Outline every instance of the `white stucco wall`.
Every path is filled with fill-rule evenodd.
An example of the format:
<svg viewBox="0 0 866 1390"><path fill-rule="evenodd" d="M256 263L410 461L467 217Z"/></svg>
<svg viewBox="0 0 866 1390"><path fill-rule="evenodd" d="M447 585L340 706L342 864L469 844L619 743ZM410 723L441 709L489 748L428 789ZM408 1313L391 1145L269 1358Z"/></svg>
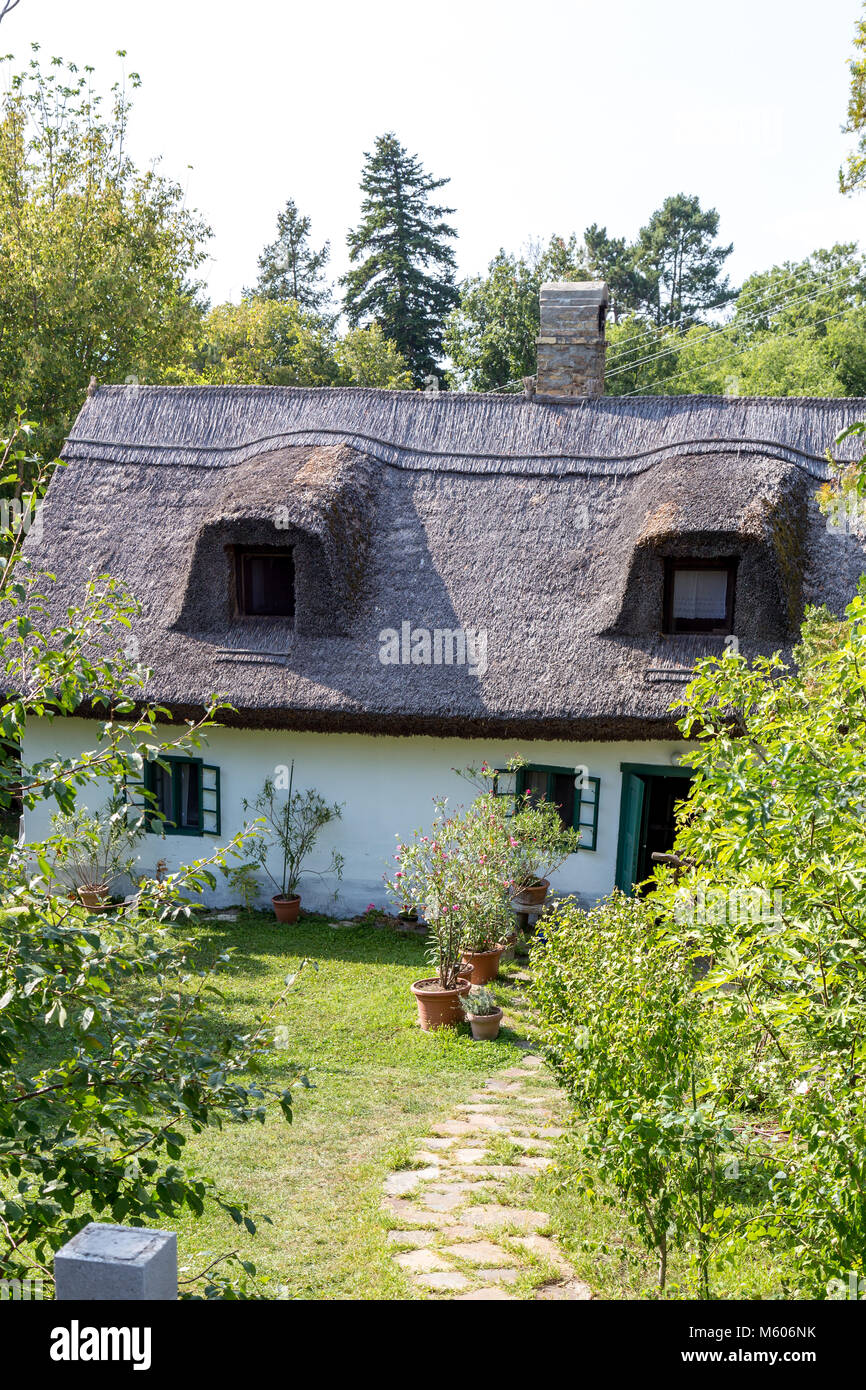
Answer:
<svg viewBox="0 0 866 1390"><path fill-rule="evenodd" d="M227 839L243 826L242 801L253 799L277 766L295 762L295 787L314 786L326 799L345 803L342 820L323 831L311 869L325 866L334 847L346 858L337 907L329 897L335 887L309 875L300 882L304 905L348 915L365 909L368 903L387 904L382 875L393 866L395 835L408 836L414 828L429 825L433 814L432 797L443 793L455 803L471 800L472 788L451 770L482 763L502 766L517 752L531 762L568 768L587 765L589 775L601 777L597 851L582 850L568 860L552 881L555 889L593 899L610 891L614 885L623 762L668 766L688 745L678 742L590 743L376 736L352 734L288 733L220 728L211 731L207 746L197 753L220 767L223 838ZM93 745L96 726L91 720L32 721L25 741L24 754L27 764L55 754L67 757ZM139 858L143 871L152 872L158 859L165 859L170 869L212 852L216 837L150 836L141 841ZM25 817L25 837L31 842L48 835L54 803L43 803ZM217 889L206 898L209 905L227 905L232 896L220 875ZM92 791L82 802L95 810L96 798Z"/></svg>

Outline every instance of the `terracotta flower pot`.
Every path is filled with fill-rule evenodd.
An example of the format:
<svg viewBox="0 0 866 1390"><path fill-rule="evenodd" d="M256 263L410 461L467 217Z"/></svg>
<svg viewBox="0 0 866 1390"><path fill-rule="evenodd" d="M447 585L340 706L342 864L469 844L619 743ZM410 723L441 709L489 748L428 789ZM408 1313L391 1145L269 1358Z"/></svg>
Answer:
<svg viewBox="0 0 866 1390"><path fill-rule="evenodd" d="M512 900L513 904L522 908L528 908L540 906L544 903L549 887L549 880L544 879L537 885L525 888L515 895Z"/></svg>
<svg viewBox="0 0 866 1390"><path fill-rule="evenodd" d="M471 972L470 976L472 985L482 985L495 979L498 974L501 957L506 948L506 943L500 943L491 950L478 952L464 952L464 964Z"/></svg>
<svg viewBox="0 0 866 1390"><path fill-rule="evenodd" d="M272 898L272 902L276 918L279 922L289 924L297 922L301 903L300 896L287 896L279 895Z"/></svg>
<svg viewBox="0 0 866 1390"><path fill-rule="evenodd" d="M492 1014L482 1015L467 1015L473 1039L480 1040L494 1040L498 1035L503 1014L501 1008Z"/></svg>
<svg viewBox="0 0 866 1390"><path fill-rule="evenodd" d="M412 984L411 989L416 998L421 1030L428 1031L443 1027L455 1027L464 1019L461 1000L468 992L471 986L470 980L464 976L459 976L457 989L443 991L436 978L419 980Z"/></svg>
<svg viewBox="0 0 866 1390"><path fill-rule="evenodd" d="M99 909L105 905L108 895L108 886L86 888L79 887L78 894L81 904L90 909Z"/></svg>

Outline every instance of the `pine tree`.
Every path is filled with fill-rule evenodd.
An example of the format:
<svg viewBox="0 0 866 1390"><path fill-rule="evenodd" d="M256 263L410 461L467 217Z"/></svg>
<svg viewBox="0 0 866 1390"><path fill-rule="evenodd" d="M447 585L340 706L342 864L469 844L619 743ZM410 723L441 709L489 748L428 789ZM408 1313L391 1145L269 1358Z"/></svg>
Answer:
<svg viewBox="0 0 866 1390"><path fill-rule="evenodd" d="M417 385L435 372L440 358L445 318L459 299L455 281L456 260L449 240L457 235L446 219L455 209L431 204L430 195L450 180L428 176L417 157L410 155L391 132L377 139L373 153L368 153L360 187L364 195L360 225L347 236L351 268L343 278L345 312L351 326L370 321L377 323L386 337L394 342L408 363Z"/></svg>
<svg viewBox="0 0 866 1390"><path fill-rule="evenodd" d="M281 301L295 300L303 309L318 310L327 305L330 298L330 289L324 278L324 270L330 258L330 243L326 242L320 250L314 250L309 244L311 221L308 216L302 216L293 200L289 199L283 212L277 216L277 239L266 247L258 259L259 276L256 291L246 291L246 295Z"/></svg>
<svg viewBox="0 0 866 1390"><path fill-rule="evenodd" d="M668 197L640 232L634 248L634 265L646 283L647 308L659 326L687 325L700 321L707 311L723 307L737 296L737 291L722 274L723 265L734 245L720 246L714 244L718 233L719 215L715 209L702 210L698 197L678 194Z"/></svg>

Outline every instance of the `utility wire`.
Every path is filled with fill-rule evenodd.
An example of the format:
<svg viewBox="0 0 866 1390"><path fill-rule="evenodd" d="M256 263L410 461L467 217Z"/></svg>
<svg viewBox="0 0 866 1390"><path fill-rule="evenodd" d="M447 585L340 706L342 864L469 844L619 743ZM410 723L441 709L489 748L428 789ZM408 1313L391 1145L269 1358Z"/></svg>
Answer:
<svg viewBox="0 0 866 1390"><path fill-rule="evenodd" d="M747 344L731 352L699 365L702 369L741 355L752 350L753 344ZM843 316L852 311L852 306L846 306L846 308L816 321L808 327L815 327ZM642 387L622 394L624 398L638 395L657 394L669 394L665 390L648 392L646 388ZM688 368L663 381L660 385L665 388L672 382L690 374ZM773 335L776 339L796 336L804 331L802 326L793 330Z"/></svg>
<svg viewBox="0 0 866 1390"><path fill-rule="evenodd" d="M697 337L690 339L683 338L680 342L643 357L634 359L629 362L621 363L619 356L614 359L617 364L612 370L606 372L606 377L612 377L647 363L655 361L680 351L689 343L694 344L703 342L709 338L747 326L755 321L799 304L811 303L823 295L841 287L839 283L828 282L819 289L815 289L808 294L779 301L753 312L737 321L718 326Z"/></svg>
<svg viewBox="0 0 866 1390"><path fill-rule="evenodd" d="M615 350L611 360L632 350L633 346L642 340L654 337L665 326L659 325L632 336L627 344ZM859 266L842 266L830 275L830 282L841 276L866 273L866 268ZM693 325L684 324L684 315L673 324L668 326L668 332L686 334ZM815 275L801 280L799 284L792 285L789 290L783 291L786 296L791 290L795 290L818 283ZM765 308L752 316L759 317L764 313L773 312L773 300ZM718 325L722 329L728 325Z"/></svg>

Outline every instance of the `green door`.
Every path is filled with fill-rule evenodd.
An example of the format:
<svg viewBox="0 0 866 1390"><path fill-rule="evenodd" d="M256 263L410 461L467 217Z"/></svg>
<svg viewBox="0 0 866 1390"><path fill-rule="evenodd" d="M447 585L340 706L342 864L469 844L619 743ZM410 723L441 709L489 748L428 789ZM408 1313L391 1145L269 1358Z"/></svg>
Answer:
<svg viewBox="0 0 866 1390"><path fill-rule="evenodd" d="M616 876L616 886L622 891L630 894L637 879L646 788L643 777L630 772L624 772L622 790Z"/></svg>

